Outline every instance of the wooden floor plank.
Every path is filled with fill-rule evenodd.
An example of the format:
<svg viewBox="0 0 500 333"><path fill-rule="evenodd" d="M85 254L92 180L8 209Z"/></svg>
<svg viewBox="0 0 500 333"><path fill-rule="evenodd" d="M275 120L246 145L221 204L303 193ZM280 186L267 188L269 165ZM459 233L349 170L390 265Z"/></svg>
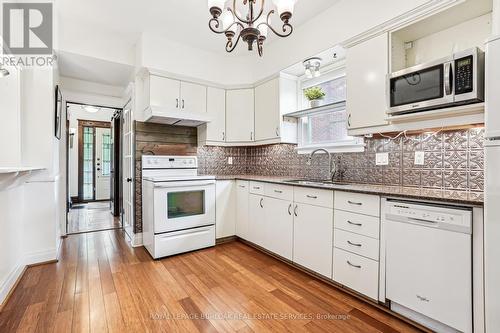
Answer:
<svg viewBox="0 0 500 333"><path fill-rule="evenodd" d="M373 333L420 332L416 328L334 287L314 278L240 242L227 243L216 247L153 261L144 248L133 248L127 243L122 230L110 230L86 234L71 235L63 241L60 262L29 268L0 314L0 332L197 332L310 332Z"/></svg>

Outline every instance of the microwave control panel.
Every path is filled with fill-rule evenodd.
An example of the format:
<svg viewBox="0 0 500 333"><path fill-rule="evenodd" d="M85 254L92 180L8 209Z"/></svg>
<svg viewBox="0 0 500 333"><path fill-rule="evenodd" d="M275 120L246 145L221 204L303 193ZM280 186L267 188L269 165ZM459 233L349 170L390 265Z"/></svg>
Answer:
<svg viewBox="0 0 500 333"><path fill-rule="evenodd" d="M455 60L455 93L456 95L473 92L473 56L468 56L463 58Z"/></svg>

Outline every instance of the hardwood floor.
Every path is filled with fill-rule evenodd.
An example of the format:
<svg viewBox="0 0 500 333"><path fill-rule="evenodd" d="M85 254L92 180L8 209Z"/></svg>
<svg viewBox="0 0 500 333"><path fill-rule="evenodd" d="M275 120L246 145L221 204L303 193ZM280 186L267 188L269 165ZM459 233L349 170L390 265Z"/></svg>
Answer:
<svg viewBox="0 0 500 333"><path fill-rule="evenodd" d="M154 261L144 248L130 248L119 229L92 233L71 235L63 241L59 263L30 267L0 314L0 332L220 332L401 332L418 332L415 328L341 291L334 288L240 242L230 242L216 247Z"/></svg>
<svg viewBox="0 0 500 333"><path fill-rule="evenodd" d="M107 200L106 202L96 202L74 205L69 214L68 233L70 234L75 233L104 230L115 228L119 228L120 224L119 219L111 214L110 204Z"/></svg>

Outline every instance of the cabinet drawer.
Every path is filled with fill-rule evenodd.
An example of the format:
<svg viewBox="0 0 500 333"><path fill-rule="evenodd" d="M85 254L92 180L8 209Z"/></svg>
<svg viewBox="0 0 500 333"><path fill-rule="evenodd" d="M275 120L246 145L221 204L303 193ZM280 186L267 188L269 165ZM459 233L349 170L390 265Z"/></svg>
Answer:
<svg viewBox="0 0 500 333"><path fill-rule="evenodd" d="M333 255L333 280L360 293L365 295L375 300L378 300L378 283L379 265L377 261L365 258L358 255L347 252L337 248L334 248Z"/></svg>
<svg viewBox="0 0 500 333"><path fill-rule="evenodd" d="M237 180L236 183L237 188L240 189L246 189L248 192L249 186L249 181L241 180Z"/></svg>
<svg viewBox="0 0 500 333"><path fill-rule="evenodd" d="M291 186L276 184L267 183L265 187L265 195L271 197L275 198L289 201L293 201L293 186Z"/></svg>
<svg viewBox="0 0 500 333"><path fill-rule="evenodd" d="M379 241L375 239L361 235L345 231L338 229L334 229L334 246L369 258L375 260L379 260Z"/></svg>
<svg viewBox="0 0 500 333"><path fill-rule="evenodd" d="M380 222L378 217L376 217L358 214L339 210L335 210L334 215L334 224L335 228L336 228L374 238L379 240L379 234Z"/></svg>
<svg viewBox="0 0 500 333"><path fill-rule="evenodd" d="M333 208L333 190L326 190L316 189L303 187L299 187L295 186L294 189L294 201L298 203L302 203L314 205L329 208Z"/></svg>
<svg viewBox="0 0 500 333"><path fill-rule="evenodd" d="M249 184L249 192L253 194L264 195L265 191L265 184L261 182L250 181Z"/></svg>
<svg viewBox="0 0 500 333"><path fill-rule="evenodd" d="M377 195L372 195L339 191L335 191L335 208L338 209L357 213L380 217L380 197Z"/></svg>

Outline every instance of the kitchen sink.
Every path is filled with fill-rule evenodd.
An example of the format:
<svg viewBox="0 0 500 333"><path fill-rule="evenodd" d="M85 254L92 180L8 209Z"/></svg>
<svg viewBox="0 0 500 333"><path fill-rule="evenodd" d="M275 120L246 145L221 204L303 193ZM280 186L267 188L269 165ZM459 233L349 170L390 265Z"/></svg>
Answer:
<svg viewBox="0 0 500 333"><path fill-rule="evenodd" d="M346 186L351 185L350 183L340 182L333 182L329 180L318 180L298 179L293 179L291 180L286 180L283 182L287 183L300 185L313 186L322 186L326 187L333 186Z"/></svg>

